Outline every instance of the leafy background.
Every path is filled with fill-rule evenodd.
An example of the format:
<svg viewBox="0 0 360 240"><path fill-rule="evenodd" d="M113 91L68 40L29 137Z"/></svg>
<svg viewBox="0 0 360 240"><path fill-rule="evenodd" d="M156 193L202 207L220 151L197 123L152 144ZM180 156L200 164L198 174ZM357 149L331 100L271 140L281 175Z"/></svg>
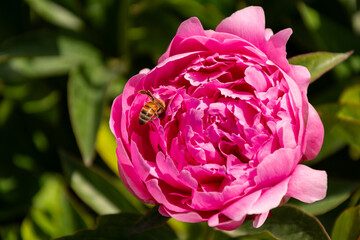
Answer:
<svg viewBox="0 0 360 240"><path fill-rule="evenodd" d="M355 0L301 1L259 0L253 1L233 0L26 0L0 1L0 209L0 238L6 240L29 239L117 239L330 239L339 240L358 239L360 232L360 20L359 2ZM121 92L127 79L142 69L154 67L159 56L165 51L179 24L188 17L197 16L201 21L205 29L214 28L223 18L248 5L259 5L265 9L267 25L275 31L290 27L294 30L287 47L288 57L310 52L323 51L342 54L316 54L291 59L292 63L304 64L309 67L315 78L336 65L334 69L324 75L309 86L309 99L319 112L325 126L325 138L323 148L319 156L309 164L314 168L327 170L329 178L329 188L327 198L314 204L304 204L292 200L289 205L275 209L272 217L259 229L252 229L249 221L233 232L225 233L208 228L204 223L188 224L166 219L158 215L156 209L141 203L126 190L117 175L115 153L115 141L108 128L108 121L111 102Z"/></svg>

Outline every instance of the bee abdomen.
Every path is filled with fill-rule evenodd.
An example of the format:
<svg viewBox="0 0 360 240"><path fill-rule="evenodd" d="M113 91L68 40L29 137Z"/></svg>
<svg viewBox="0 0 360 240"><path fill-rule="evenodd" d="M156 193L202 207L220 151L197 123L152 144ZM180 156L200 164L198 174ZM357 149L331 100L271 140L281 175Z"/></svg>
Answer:
<svg viewBox="0 0 360 240"><path fill-rule="evenodd" d="M139 124L142 125L146 124L150 119L154 116L155 112L152 105L156 105L150 102L151 103L147 103L142 109L139 116Z"/></svg>

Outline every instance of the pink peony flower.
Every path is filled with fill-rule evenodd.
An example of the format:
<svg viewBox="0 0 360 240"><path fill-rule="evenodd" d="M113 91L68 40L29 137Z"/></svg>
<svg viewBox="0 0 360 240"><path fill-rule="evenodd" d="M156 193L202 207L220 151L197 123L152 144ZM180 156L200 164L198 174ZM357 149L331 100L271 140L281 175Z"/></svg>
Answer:
<svg viewBox="0 0 360 240"><path fill-rule="evenodd" d="M326 173L300 164L304 161L315 158L321 147L324 133L323 126L317 113L307 100L307 91L310 75L306 67L290 65L287 60L285 46L292 30L287 28L274 35L270 29L265 29L264 11L259 7L248 7L223 20L215 30L204 30L198 18L190 18L181 24L167 51L159 60L158 65L152 70L145 69L128 81L122 94L114 100L111 113L110 127L116 138L119 173L125 185L137 198L146 203L158 204L160 213L184 222L198 222L207 221L210 226L226 230L236 229L248 217L253 218L254 227L260 227L268 216L270 210L284 203L291 197L309 203L325 198L327 183ZM143 107L152 98L138 91L149 91L157 99L161 99L166 105L163 113L143 125L139 125L139 115Z"/></svg>

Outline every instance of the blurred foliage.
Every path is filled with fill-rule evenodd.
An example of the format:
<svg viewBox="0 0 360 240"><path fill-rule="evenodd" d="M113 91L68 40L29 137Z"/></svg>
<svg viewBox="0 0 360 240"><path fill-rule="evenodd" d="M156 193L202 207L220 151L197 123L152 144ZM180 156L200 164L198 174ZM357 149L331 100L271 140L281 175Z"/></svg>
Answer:
<svg viewBox="0 0 360 240"><path fill-rule="evenodd" d="M6 240L29 239L50 239L73 234L80 229L89 228L95 229L80 232L69 239L88 239L108 233L107 238L127 233L139 240L149 236L161 239L329 239L327 233L331 233L333 239L356 239L359 234L360 174L360 2L353 0L333 0L325 1L305 0L289 1L271 0L60 0L12 0L0 2L0 138L1 150L0 173L0 238ZM309 100L318 109L325 126L324 147L315 161L309 162L314 168L327 170L329 178L329 189L327 198L312 205L292 201L298 208L286 206L273 211L274 216L257 232L245 225L230 236L224 233L207 228L205 223L188 224L170 220L167 225L155 225L151 231L142 225L137 229L140 233L133 235L129 232L148 207L142 204L127 191L117 176L115 142L107 126L111 101L120 94L127 80L142 69L154 67L158 59L166 49L181 22L189 17L198 16L205 29L214 28L224 18L247 5L258 5L264 8L266 15L266 25L276 32L285 28L292 28L294 32L287 45L288 58L306 53L322 51L340 54L320 55L311 59L295 57L292 61L314 67L313 61L318 62L315 66L318 76L325 74L309 87ZM279 220L287 218L288 228L279 228ZM288 212L302 220L295 223ZM156 223L162 220L150 215L150 220ZM96 225L96 217L103 214L113 214L103 216ZM323 73L336 65L332 72ZM315 231L309 234L306 229ZM319 67L319 61L325 64ZM297 237L290 231L298 233Z"/></svg>

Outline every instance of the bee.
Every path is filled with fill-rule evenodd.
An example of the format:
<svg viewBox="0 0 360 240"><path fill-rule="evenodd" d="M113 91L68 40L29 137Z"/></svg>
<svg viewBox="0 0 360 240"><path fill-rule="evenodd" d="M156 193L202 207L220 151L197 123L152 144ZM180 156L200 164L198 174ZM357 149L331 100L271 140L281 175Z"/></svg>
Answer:
<svg viewBox="0 0 360 240"><path fill-rule="evenodd" d="M142 125L146 124L149 120L153 121L152 120L158 118L160 114L164 112L165 108L165 102L160 99L155 98L151 93L150 91L141 90L137 93L144 94L146 94L152 100L150 101L149 101L143 106L139 115L139 124Z"/></svg>

